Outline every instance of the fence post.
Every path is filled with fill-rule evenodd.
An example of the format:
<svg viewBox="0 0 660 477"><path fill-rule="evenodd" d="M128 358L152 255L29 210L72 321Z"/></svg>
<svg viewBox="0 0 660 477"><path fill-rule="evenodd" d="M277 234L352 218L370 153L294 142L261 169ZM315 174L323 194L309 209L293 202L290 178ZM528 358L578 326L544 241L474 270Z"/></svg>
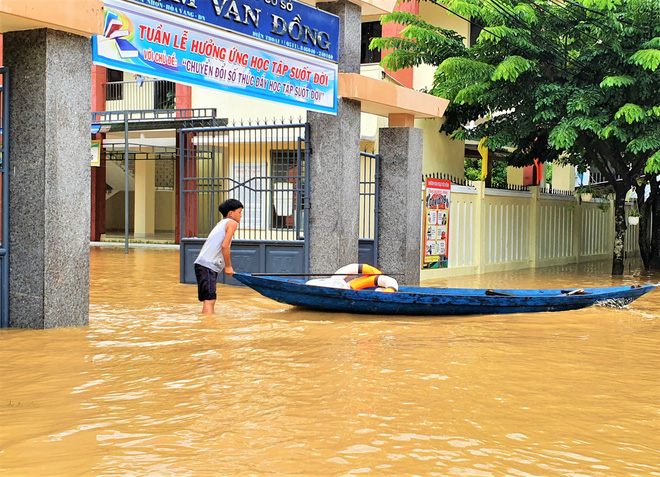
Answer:
<svg viewBox="0 0 660 477"><path fill-rule="evenodd" d="M540 186L530 186L529 189L532 194L530 206L530 222L529 245L530 268L536 268L539 260L539 253L540 251L539 242L541 234L539 229L541 224L539 219L540 211Z"/></svg>
<svg viewBox="0 0 660 477"><path fill-rule="evenodd" d="M576 205L575 210L573 216L573 249L572 251L575 263L580 263L581 242L583 235L583 225L582 208L578 198L576 196Z"/></svg>
<svg viewBox="0 0 660 477"><path fill-rule="evenodd" d="M476 273L479 274L485 273L487 243L489 232L486 228L486 216L487 206L485 198L485 181L475 181L471 184L477 189L477 199L475 203L474 216L474 227L472 245L472 253L474 258L474 262L477 268Z"/></svg>

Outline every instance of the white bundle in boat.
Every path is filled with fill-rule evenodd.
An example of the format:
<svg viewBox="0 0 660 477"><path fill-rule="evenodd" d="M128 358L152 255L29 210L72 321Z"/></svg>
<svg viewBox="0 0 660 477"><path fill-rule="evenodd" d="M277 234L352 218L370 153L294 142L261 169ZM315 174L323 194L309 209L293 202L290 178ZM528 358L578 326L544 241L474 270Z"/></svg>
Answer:
<svg viewBox="0 0 660 477"><path fill-rule="evenodd" d="M351 289L350 285L341 277L331 277L327 278L312 279L307 281L306 284L313 286L318 286L343 289Z"/></svg>

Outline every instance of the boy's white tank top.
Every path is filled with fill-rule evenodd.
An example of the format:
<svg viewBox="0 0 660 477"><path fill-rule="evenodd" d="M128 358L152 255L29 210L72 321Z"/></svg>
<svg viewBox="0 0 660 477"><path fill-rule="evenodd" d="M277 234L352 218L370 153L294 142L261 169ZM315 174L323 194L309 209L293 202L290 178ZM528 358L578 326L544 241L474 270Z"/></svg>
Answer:
<svg viewBox="0 0 660 477"><path fill-rule="evenodd" d="M227 222L234 219L226 218L217 223L209 235L194 263L206 267L219 273L223 270L225 265L222 255L221 246L226 234L226 226Z"/></svg>

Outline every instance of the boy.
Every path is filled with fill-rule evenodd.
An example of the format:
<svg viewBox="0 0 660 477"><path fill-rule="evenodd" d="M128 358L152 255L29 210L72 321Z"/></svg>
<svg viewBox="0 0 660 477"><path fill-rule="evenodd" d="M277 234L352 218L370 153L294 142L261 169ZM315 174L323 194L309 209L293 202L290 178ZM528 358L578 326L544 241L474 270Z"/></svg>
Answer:
<svg viewBox="0 0 660 477"><path fill-rule="evenodd" d="M203 302L202 314L213 314L216 300L216 286L218 274L222 272L231 277L235 272L231 264L231 256L230 249L232 238L242 218L243 204L237 199L228 199L219 206L219 212L223 215L223 219L213 228L195 261L194 267L198 285L198 299Z"/></svg>

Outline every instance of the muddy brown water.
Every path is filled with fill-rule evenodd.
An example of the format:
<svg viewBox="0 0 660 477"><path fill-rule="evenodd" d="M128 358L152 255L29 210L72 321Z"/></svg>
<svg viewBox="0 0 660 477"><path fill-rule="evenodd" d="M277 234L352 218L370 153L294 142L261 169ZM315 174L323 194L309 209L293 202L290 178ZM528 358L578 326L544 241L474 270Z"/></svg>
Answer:
<svg viewBox="0 0 660 477"><path fill-rule="evenodd" d="M572 312L456 317L393 317L322 313L281 305L244 288L221 286L216 316L201 316L195 286L178 284L178 250L135 248L126 256L122 247L91 247L90 326L82 328L43 330L0 330L0 473L7 475L320 475L565 476L660 476L660 290L650 294L622 309L595 307ZM429 284L440 286L479 287L544 287L593 286L659 282L660 276L647 275L631 265L621 279L610 278L608 262L437 280Z"/></svg>

